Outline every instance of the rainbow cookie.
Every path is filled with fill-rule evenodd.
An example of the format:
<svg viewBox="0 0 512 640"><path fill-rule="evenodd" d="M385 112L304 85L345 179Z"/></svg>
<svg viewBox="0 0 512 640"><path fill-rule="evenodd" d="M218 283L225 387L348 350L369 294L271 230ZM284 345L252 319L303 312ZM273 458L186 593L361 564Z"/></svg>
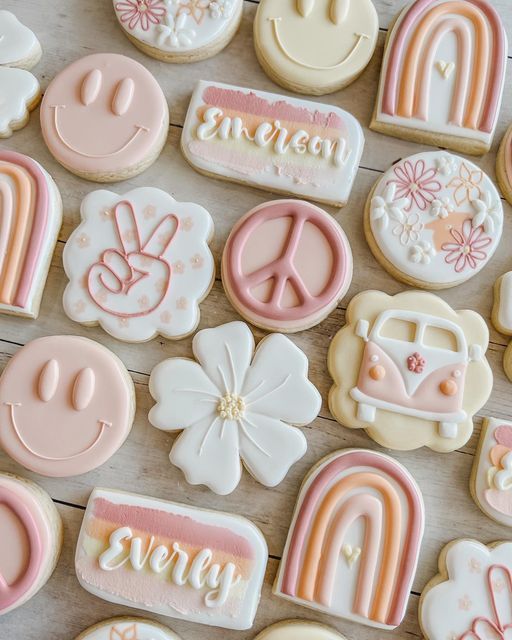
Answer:
<svg viewBox="0 0 512 640"><path fill-rule="evenodd" d="M422 592L419 609L419 618L421 629L426 640L505 640L509 637L510 625L510 596L512 588L512 542L498 542L487 546L475 540L459 539L450 543L443 549L439 558L439 574L428 583Z"/></svg>
<svg viewBox="0 0 512 640"><path fill-rule="evenodd" d="M473 417L486 403L491 393L493 379L492 372L485 356L489 340L489 331L483 318L472 310L454 311L445 301L431 293L409 291L392 296L376 291L366 291L353 298L347 309L346 324L333 339L329 348L328 365L334 383L329 396L330 409L335 418L347 428L365 428L369 436L384 447L399 450L410 450L426 446L438 452L450 452L463 446L473 433Z"/></svg>
<svg viewBox="0 0 512 640"><path fill-rule="evenodd" d="M95 489L92 493L86 510L77 545L75 564L77 576L82 587L93 594L108 601L183 620L231 629L250 629L258 606L268 555L267 545L260 531L245 518L117 491Z"/></svg>
<svg viewBox="0 0 512 640"><path fill-rule="evenodd" d="M367 199L364 220L365 233L369 246L379 263L395 278L413 286L429 289L442 289L458 285L480 272L493 256L501 239L503 227L503 208L499 194L490 178L478 167L467 160L443 151L419 153L395 164L378 181Z"/></svg>
<svg viewBox="0 0 512 640"><path fill-rule="evenodd" d="M352 252L347 237L337 222L323 210L305 201L291 200L278 200L262 204L251 210L236 223L227 240L222 257L222 280L228 298L240 314L248 321L267 330L289 333L305 330L321 322L334 310L347 291L351 283L353 270Z"/></svg>
<svg viewBox="0 0 512 640"><path fill-rule="evenodd" d="M60 516L49 495L33 482L5 473L0 473L0 554L0 616L22 605L35 595L49 579L55 568L60 554L62 543L62 524Z"/></svg>
<svg viewBox="0 0 512 640"><path fill-rule="evenodd" d="M511 124L505 135L500 146L497 158L496 171L499 186L504 196L511 205L512 203L512 126Z"/></svg>
<svg viewBox="0 0 512 640"><path fill-rule="evenodd" d="M54 248L62 221L62 204L60 194L56 185L48 173L35 161L27 156L9 150L0 150L0 312L33 318L37 318L41 299Z"/></svg>
<svg viewBox="0 0 512 640"><path fill-rule="evenodd" d="M41 45L32 31L21 23L12 12L0 10L0 138L7 138L15 131L25 126L29 118L29 112L36 108L41 98L41 90L38 80L29 72L40 60L42 53Z"/></svg>
<svg viewBox="0 0 512 640"><path fill-rule="evenodd" d="M113 0L114 11L121 27L131 42L146 54L165 62L182 63L195 62L214 56L227 46L238 30L243 15L243 0Z"/></svg>
<svg viewBox="0 0 512 640"><path fill-rule="evenodd" d="M494 301L491 318L493 324L497 331L507 336L512 336L512 270L499 277L494 286ZM510 381L512 381L512 342L510 342L504 354L503 362L504 370Z"/></svg>
<svg viewBox="0 0 512 640"><path fill-rule="evenodd" d="M379 92L371 128L377 131L416 142L444 147L465 153L480 155L489 152L497 122L502 98L508 49L506 32L495 8L485 0L416 0L401 11L388 36L382 68Z"/></svg>
<svg viewBox="0 0 512 640"><path fill-rule="evenodd" d="M117 54L100 53L87 56L75 61L58 74L51 82L46 91L41 106L41 126L44 139L54 158L68 170L85 179L100 182L111 182L128 179L142 172L156 161L167 139L169 120L169 111L165 97L157 81L145 67L131 58Z"/></svg>
<svg viewBox="0 0 512 640"><path fill-rule="evenodd" d="M476 503L485 514L497 522L512 527L512 423L492 418L484 419L479 445L473 467L470 485L472 495Z"/></svg>
<svg viewBox="0 0 512 640"><path fill-rule="evenodd" d="M424 529L424 506L421 493L412 477L404 467L386 455L362 449L349 449L331 454L312 469L302 485L274 588L274 593L302 605L338 617L383 629L393 629L403 621L416 568Z"/></svg>
<svg viewBox="0 0 512 640"><path fill-rule="evenodd" d="M130 617L120 617L101 622L87 629L78 636L75 640L181 640L179 636L166 627L156 622L140 618Z"/></svg>
<svg viewBox="0 0 512 640"><path fill-rule="evenodd" d="M185 122L181 142L182 151L190 164L200 172L207 175L260 188L277 193L294 195L338 206L346 204L351 191L363 149L364 139L361 127L355 118L340 108L259 91L246 89L213 82L200 81L193 94Z"/></svg>
<svg viewBox="0 0 512 640"><path fill-rule="evenodd" d="M255 640L345 640L345 638L335 631L323 625L317 623L304 620L288 621L280 622L269 627L260 633Z"/></svg>
<svg viewBox="0 0 512 640"><path fill-rule="evenodd" d="M255 49L260 63L267 74L276 82L287 89L311 95L320 95L334 92L353 82L364 70L372 58L377 42L379 30L378 15L371 0L261 0L258 6L254 29Z"/></svg>
<svg viewBox="0 0 512 640"><path fill-rule="evenodd" d="M72 320L88 326L98 324L113 337L130 342L140 342L149 340L160 334L170 339L177 339L192 333L199 323L199 304L209 292L214 281L215 267L213 257L208 244L213 234L213 221L207 210L197 204L177 202L171 195L157 188L137 188L121 196L113 192L102 190L92 192L82 201L81 212L82 222L70 236L63 253L64 268L69 279L63 300L65 312Z"/></svg>

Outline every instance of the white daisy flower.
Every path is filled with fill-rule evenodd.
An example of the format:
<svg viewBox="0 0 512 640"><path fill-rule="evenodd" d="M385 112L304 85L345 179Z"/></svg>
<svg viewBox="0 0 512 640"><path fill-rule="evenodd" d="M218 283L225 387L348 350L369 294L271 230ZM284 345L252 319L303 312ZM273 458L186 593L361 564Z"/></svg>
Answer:
<svg viewBox="0 0 512 640"><path fill-rule="evenodd" d="M494 199L490 191L485 191L481 199L472 200L472 204L477 212L472 219L472 225L474 229L482 225L486 233L493 233L496 227L500 225L503 215L503 211L501 203L499 199Z"/></svg>
<svg viewBox="0 0 512 640"><path fill-rule="evenodd" d="M423 224L420 220L418 213L410 213L403 221L398 223L393 229L393 235L398 236L402 245L407 245L411 242L415 243L418 242L420 236L420 232L423 228Z"/></svg>
<svg viewBox="0 0 512 640"><path fill-rule="evenodd" d="M454 212L454 208L449 198L447 197L440 199L436 199L432 202L430 211L431 215L440 219L445 219Z"/></svg>
<svg viewBox="0 0 512 640"><path fill-rule="evenodd" d="M432 260L436 255L436 251L430 242L422 241L410 248L409 258L413 263L418 264L422 264L426 265L430 264Z"/></svg>
<svg viewBox="0 0 512 640"><path fill-rule="evenodd" d="M181 13L177 18L170 13L166 13L165 24L160 24L156 27L159 33L158 38L158 42L160 46L165 45L175 49L190 46L195 38L196 34L195 30L185 27L187 20L187 14Z"/></svg>
<svg viewBox="0 0 512 640"><path fill-rule="evenodd" d="M390 183L385 190L383 196L376 196L372 198L371 205L371 219L375 221L379 220L382 229L386 229L389 223L390 218L399 222L404 222L406 215L404 209L410 205L410 198L402 198L395 201L396 188L396 184Z"/></svg>
<svg viewBox="0 0 512 640"><path fill-rule="evenodd" d="M457 163L455 158L449 154L445 156L441 156L437 161L437 168L439 172L446 176L451 175L456 172L457 168Z"/></svg>
<svg viewBox="0 0 512 640"><path fill-rule="evenodd" d="M211 17L215 19L223 18L226 19L230 18L232 16L234 9L234 4L233 0L215 0L210 3L209 8Z"/></svg>

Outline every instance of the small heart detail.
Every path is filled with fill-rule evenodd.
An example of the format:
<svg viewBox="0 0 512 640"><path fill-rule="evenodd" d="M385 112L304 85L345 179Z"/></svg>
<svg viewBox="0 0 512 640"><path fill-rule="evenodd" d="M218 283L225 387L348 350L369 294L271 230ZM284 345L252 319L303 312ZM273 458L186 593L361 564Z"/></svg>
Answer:
<svg viewBox="0 0 512 640"><path fill-rule="evenodd" d="M436 61L436 66L439 71L444 78L447 79L449 78L455 69L455 62L447 62L443 60Z"/></svg>
<svg viewBox="0 0 512 640"><path fill-rule="evenodd" d="M361 548L357 547L353 547L349 544L345 544L342 549L342 552L350 568L356 563L359 558L361 554Z"/></svg>

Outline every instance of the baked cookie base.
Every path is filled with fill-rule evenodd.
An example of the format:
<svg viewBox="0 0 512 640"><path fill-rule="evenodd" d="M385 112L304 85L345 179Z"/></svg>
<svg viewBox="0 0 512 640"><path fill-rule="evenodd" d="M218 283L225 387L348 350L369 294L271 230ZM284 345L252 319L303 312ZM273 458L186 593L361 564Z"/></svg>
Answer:
<svg viewBox="0 0 512 640"><path fill-rule="evenodd" d="M507 176L506 169L506 161L505 154L507 145L507 141L512 134L509 128L506 133L500 145L497 157L496 166L497 181L501 191L508 203L512 205L512 186Z"/></svg>

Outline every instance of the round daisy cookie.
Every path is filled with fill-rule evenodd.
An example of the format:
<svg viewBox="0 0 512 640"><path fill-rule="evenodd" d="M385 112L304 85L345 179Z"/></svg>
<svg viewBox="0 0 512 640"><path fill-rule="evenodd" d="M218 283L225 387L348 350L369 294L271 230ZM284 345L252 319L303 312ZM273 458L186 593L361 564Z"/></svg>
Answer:
<svg viewBox="0 0 512 640"><path fill-rule="evenodd" d="M275 82L289 90L310 95L321 95L334 92L353 82L364 70L372 58L377 42L379 30L378 16L372 0L260 0L254 26L254 38L256 54L261 65L269 77Z"/></svg>
<svg viewBox="0 0 512 640"><path fill-rule="evenodd" d="M511 205L512 203L512 126L511 124L505 135L500 146L497 158L496 172L499 186L504 196Z"/></svg>
<svg viewBox="0 0 512 640"><path fill-rule="evenodd" d="M146 54L164 62L183 63L196 62L214 56L227 46L239 28L243 12L243 0L113 0L114 11L121 27L132 43Z"/></svg>
<svg viewBox="0 0 512 640"><path fill-rule="evenodd" d="M40 60L42 53L41 45L32 31L18 20L14 14L5 10L0 10L0 138L7 138L16 130L23 128L28 123L29 112L35 109L39 103L41 96L41 90L38 80L29 72Z"/></svg>
<svg viewBox="0 0 512 640"><path fill-rule="evenodd" d="M158 157L166 141L169 123L169 111L163 92L156 80L144 66L132 59L118 54L100 53L84 57L72 63L57 75L50 84L45 94L41 107L41 126L44 139L51 153L66 169L85 179L100 182L110 182L129 179L147 169Z"/></svg>
<svg viewBox="0 0 512 640"><path fill-rule="evenodd" d="M0 473L0 550L0 617L25 603L37 593L47 582L54 570L60 554L62 543L62 523L58 512L49 495L34 482L6 473Z"/></svg>
<svg viewBox="0 0 512 640"><path fill-rule="evenodd" d="M381 265L395 278L412 286L435 290L452 287L467 281L483 269L495 253L501 238L503 227L503 209L498 191L489 177L472 162L444 151L436 151L417 154L395 164L377 182L367 200L364 218L365 235L372 252Z"/></svg>
<svg viewBox="0 0 512 640"><path fill-rule="evenodd" d="M133 382L121 361L105 347L87 338L71 336L51 336L33 340L20 349L8 363L0 379L0 445L7 454L24 467L41 475L52 477L68 477L85 473L102 465L121 447L131 430L135 409L135 400Z"/></svg>
<svg viewBox="0 0 512 640"><path fill-rule="evenodd" d="M277 623L267 628L258 635L255 640L345 640L345 637L326 626L305 620L290 621L292 620Z"/></svg>
<svg viewBox="0 0 512 640"><path fill-rule="evenodd" d="M277 200L260 205L249 212L234 226L228 238L222 257L222 280L227 296L237 311L250 323L267 330L288 333L302 331L318 324L334 310L349 288L353 270L352 253L347 237L336 221L320 208L305 201L291 200Z"/></svg>
<svg viewBox="0 0 512 640"><path fill-rule="evenodd" d="M98 623L82 632L75 640L181 640L179 636L166 627L154 621L136 617L118 617Z"/></svg>

